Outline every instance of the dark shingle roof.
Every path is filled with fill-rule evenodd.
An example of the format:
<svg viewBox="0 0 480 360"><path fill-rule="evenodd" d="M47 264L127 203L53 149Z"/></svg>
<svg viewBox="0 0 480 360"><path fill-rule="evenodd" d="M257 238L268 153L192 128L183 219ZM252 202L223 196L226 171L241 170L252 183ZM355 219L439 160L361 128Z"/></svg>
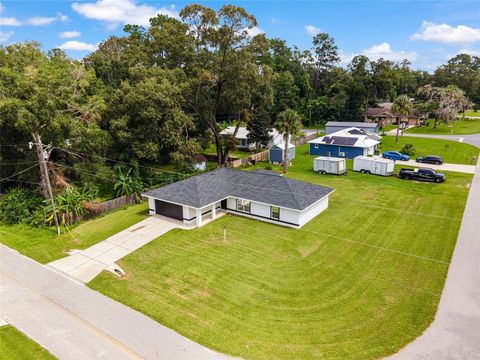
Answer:
<svg viewBox="0 0 480 360"><path fill-rule="evenodd" d="M297 210L303 210L333 191L332 188L312 184L292 179L276 174L268 174L261 172L242 171L229 168L223 168L202 174L146 192L144 195L162 200L192 207L199 208L218 201L230 196Z"/></svg>

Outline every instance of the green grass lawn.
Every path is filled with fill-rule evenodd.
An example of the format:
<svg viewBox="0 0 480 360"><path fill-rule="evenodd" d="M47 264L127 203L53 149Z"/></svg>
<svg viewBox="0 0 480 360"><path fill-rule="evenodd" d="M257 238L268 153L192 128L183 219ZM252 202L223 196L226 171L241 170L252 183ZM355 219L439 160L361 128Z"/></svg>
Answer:
<svg viewBox="0 0 480 360"><path fill-rule="evenodd" d="M421 334L433 320L458 232L471 178L469 174L449 173L447 182L440 184L406 181L395 178L361 174L351 171L352 161L348 161L349 172L346 176L320 175L312 171L313 156L308 156L308 146L299 147L288 176L294 178L335 188L327 210L298 230L232 215L227 215L200 228L189 230L176 229L155 240L121 260L120 264L127 274L122 279L103 271L89 286L147 315L191 339L217 351L249 359L375 359L394 353ZM227 227L227 243L223 242L223 226ZM250 169L266 166L262 163Z"/></svg>
<svg viewBox="0 0 480 360"><path fill-rule="evenodd" d="M10 325L0 327L0 358L7 360L26 360L30 359L41 360L52 360L56 358L46 350L22 333Z"/></svg>
<svg viewBox="0 0 480 360"><path fill-rule="evenodd" d="M456 121L448 124L442 122L438 122L436 130L433 128L434 120L430 118L427 122L427 126L418 127L414 127L406 130L406 132L414 134L450 134L454 135L469 134L473 134L480 133L480 119L470 119L466 118L464 121L460 117Z"/></svg>
<svg viewBox="0 0 480 360"><path fill-rule="evenodd" d="M386 132L396 129L398 127L395 125L386 125L379 131L381 132L383 132L381 133Z"/></svg>
<svg viewBox="0 0 480 360"><path fill-rule="evenodd" d="M399 143L395 144L395 135L389 135L382 138L382 146L380 150L382 152L392 150L399 150L407 143L413 144L416 151L415 155L412 158L429 155L438 155L443 157L446 163L463 164L475 164L474 157L478 157L479 153L479 149L475 146L464 143L446 140L410 137L399 137Z"/></svg>
<svg viewBox="0 0 480 360"><path fill-rule="evenodd" d="M103 240L116 233L134 224L148 216L147 203L140 204L119 209L108 213L102 216L84 222L72 227L64 232L61 236L56 236L55 229L46 227L36 228L25 225L12 225L0 224L0 242L8 246L17 250L21 253L42 263L47 263L65 256L67 256L67 251L73 249L83 249Z"/></svg>

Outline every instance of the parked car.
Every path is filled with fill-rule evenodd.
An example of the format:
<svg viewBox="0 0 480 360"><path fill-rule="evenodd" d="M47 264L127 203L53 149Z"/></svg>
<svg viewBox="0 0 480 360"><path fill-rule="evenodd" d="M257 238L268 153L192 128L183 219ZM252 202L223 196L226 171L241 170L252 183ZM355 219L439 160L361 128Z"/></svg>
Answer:
<svg viewBox="0 0 480 360"><path fill-rule="evenodd" d="M388 159L405 161L409 161L410 160L410 156L406 154L403 154L397 151L387 151L383 153L382 152L382 157Z"/></svg>
<svg viewBox="0 0 480 360"><path fill-rule="evenodd" d="M411 169L402 168L399 173L399 177L403 179L408 180L412 179L421 181L444 182L446 178L445 174L436 172L435 170L427 168L417 168L413 170Z"/></svg>
<svg viewBox="0 0 480 360"><path fill-rule="evenodd" d="M440 156L428 155L430 156L420 157L416 158L416 162L422 163L426 163L439 165L443 164L443 158Z"/></svg>

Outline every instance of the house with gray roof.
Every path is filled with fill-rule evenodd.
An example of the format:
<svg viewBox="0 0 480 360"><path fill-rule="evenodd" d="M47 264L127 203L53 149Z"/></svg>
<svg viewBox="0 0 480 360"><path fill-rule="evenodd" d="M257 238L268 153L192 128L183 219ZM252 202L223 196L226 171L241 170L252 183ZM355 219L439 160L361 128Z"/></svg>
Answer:
<svg viewBox="0 0 480 360"><path fill-rule="evenodd" d="M353 127L360 129L365 130L372 133L378 134L379 128L379 124L372 122L346 122L330 121L325 124L325 132L327 135L333 133Z"/></svg>
<svg viewBox="0 0 480 360"><path fill-rule="evenodd" d="M206 219L215 219L217 212L222 211L295 228L301 227L328 207L329 196L335 189L288 178L274 172L263 170L258 170L254 172L238 170L230 168L223 168L205 173L143 193L142 196L148 198L149 208L149 213L170 217L182 221L186 224L201 226Z"/></svg>

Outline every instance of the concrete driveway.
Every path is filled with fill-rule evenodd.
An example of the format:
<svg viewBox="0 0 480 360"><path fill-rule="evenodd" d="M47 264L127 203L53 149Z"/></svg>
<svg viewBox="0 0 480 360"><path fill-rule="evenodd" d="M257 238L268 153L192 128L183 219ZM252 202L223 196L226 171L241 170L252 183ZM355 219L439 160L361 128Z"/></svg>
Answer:
<svg viewBox="0 0 480 360"><path fill-rule="evenodd" d="M230 359L228 357L208 349L192 341L136 311L54 271L50 268L34 261L5 246L0 243L0 318L24 333L61 360L97 359L112 360L137 359L168 360L187 360L191 359L206 360Z"/></svg>
<svg viewBox="0 0 480 360"><path fill-rule="evenodd" d="M449 268L445 285L435 319L431 325L422 335L399 352L390 358L395 360L426 359L444 360L451 359L480 359L480 234L480 162L478 162L476 174L473 178L456 245Z"/></svg>
<svg viewBox="0 0 480 360"><path fill-rule="evenodd" d="M102 270L114 267L115 262L160 236L175 228L188 228L182 222L172 219L155 215L148 218L84 250L73 251L70 256L51 262L48 265L67 274L72 277L86 283L90 281L98 275Z"/></svg>
<svg viewBox="0 0 480 360"><path fill-rule="evenodd" d="M429 168L440 171L446 171L459 172L473 174L475 173L475 165L453 164L445 163L441 165L435 165L431 164L419 163L414 160L404 161L398 161L398 160L394 162L398 165L405 165L412 166L416 167Z"/></svg>

